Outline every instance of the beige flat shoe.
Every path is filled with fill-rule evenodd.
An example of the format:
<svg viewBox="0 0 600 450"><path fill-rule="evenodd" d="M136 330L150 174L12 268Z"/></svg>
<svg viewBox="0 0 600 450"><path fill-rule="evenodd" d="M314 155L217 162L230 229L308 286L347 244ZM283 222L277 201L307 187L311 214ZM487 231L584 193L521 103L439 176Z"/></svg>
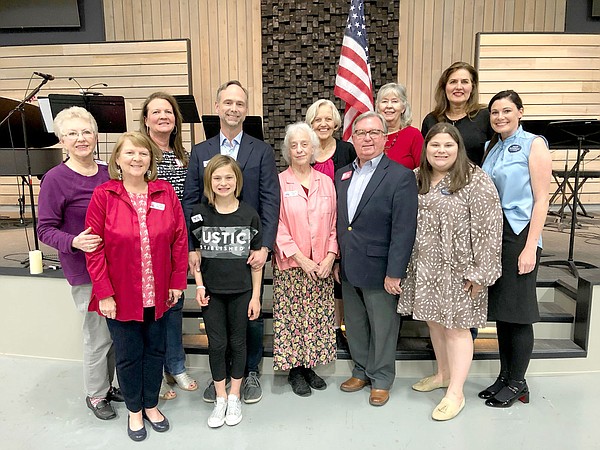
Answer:
<svg viewBox="0 0 600 450"><path fill-rule="evenodd" d="M440 403L436 407L432 413L432 418L437 421L444 421L452 419L458 415L461 412L465 405L465 399L463 398L462 402L458 404L448 398L444 397Z"/></svg>
<svg viewBox="0 0 600 450"><path fill-rule="evenodd" d="M435 375L431 375L433 376L426 377L422 379L416 383L412 385L412 389L416 391L423 392L429 392L439 388L446 388L449 386L450 380L445 380L441 382L441 383L435 380Z"/></svg>

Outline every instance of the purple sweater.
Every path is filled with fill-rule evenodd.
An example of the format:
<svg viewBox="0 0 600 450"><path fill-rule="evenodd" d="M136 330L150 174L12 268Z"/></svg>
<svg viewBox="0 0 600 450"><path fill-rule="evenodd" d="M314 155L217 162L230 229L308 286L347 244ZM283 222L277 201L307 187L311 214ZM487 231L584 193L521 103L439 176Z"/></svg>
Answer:
<svg viewBox="0 0 600 450"><path fill-rule="evenodd" d="M97 175L91 176L84 176L74 171L63 163L49 170L41 181L38 203L38 228L39 239L44 243L58 250L59 258L65 275L70 285L74 286L91 283L90 277L86 267L85 253L72 247L73 239L85 229L85 216L94 189L99 185L109 180L108 170L106 165L99 163Z"/></svg>

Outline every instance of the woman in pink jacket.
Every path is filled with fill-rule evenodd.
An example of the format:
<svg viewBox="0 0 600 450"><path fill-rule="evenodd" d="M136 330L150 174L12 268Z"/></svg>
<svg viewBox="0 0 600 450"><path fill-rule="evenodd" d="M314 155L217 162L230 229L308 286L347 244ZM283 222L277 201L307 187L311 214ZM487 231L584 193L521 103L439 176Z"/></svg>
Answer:
<svg viewBox="0 0 600 450"><path fill-rule="evenodd" d="M118 139L109 162L109 173L111 180L97 187L94 192L86 215L86 227L91 227L93 233L101 237L101 243L94 252L86 253L88 269L92 280L92 296L89 309L106 317L115 348L117 374L128 411L128 436L136 442L146 438L145 418L157 433L169 430L169 422L157 408L165 351L165 340L163 315L167 309L178 301L187 283L187 235L182 208L173 188L167 181L157 179L157 155L160 151L150 139L138 132L124 134Z"/></svg>
<svg viewBox="0 0 600 450"><path fill-rule="evenodd" d="M274 337L274 370L289 370L288 380L295 394L302 396L309 396L313 389L321 390L326 388L326 382L311 369L318 364L326 364L334 360L336 355L334 321L334 302L332 268L338 249L336 238L336 194L331 178L313 169L310 165L319 146L318 137L307 123L297 123L287 127L281 155L291 166L279 175L281 194L280 215L274 253L273 293Z"/></svg>

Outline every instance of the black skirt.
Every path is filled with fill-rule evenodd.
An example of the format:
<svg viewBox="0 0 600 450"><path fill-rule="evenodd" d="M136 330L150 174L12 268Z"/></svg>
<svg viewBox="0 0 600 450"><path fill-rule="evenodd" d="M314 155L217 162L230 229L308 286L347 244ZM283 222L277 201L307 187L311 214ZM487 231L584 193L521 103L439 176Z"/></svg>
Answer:
<svg viewBox="0 0 600 450"><path fill-rule="evenodd" d="M525 246L529 229L529 224L518 236L514 233L505 216L503 226L502 261L502 274L495 284L489 288L488 315L488 320L522 324L530 324L540 321L537 299L536 286L537 273L541 254L541 248L537 247L537 259L535 268L532 272L522 275L518 275L518 258Z"/></svg>

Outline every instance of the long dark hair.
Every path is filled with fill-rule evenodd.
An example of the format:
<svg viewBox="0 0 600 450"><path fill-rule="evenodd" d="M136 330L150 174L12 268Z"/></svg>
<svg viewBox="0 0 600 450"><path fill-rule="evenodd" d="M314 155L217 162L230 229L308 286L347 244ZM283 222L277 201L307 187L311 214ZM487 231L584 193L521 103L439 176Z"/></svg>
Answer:
<svg viewBox="0 0 600 450"><path fill-rule="evenodd" d="M421 160L419 168L419 174L417 178L418 194L425 194L429 192L433 173L433 169L427 158L426 152L428 143L438 134L443 133L448 133L458 145L457 159L450 170L450 180L449 191L453 193L456 192L468 184L471 180L472 173L476 167L469 161L466 152L464 142L460 133L456 127L449 123L441 122L434 125L426 135L421 156Z"/></svg>
<svg viewBox="0 0 600 450"><path fill-rule="evenodd" d="M503 90L494 95L490 100L487 107L489 112L491 113L492 106L494 102L501 99L508 98L519 110L523 109L523 103L521 98L518 93L513 90ZM483 162L491 150L498 142L500 138L498 133L495 132L490 141L485 151L482 162ZM491 121L491 114L490 119Z"/></svg>
<svg viewBox="0 0 600 450"><path fill-rule="evenodd" d="M436 103L432 113L438 122L445 122L445 114L448 110L450 106L449 102L447 98L445 89L449 79L452 74L460 69L464 69L468 71L471 77L472 83L472 91L465 107L465 111L470 119L473 119L484 106L479 103L479 80L477 70L471 65L465 62L459 61L452 64L443 72L438 81L435 92L434 97Z"/></svg>
<svg viewBox="0 0 600 450"><path fill-rule="evenodd" d="M148 106L151 101L155 99L160 99L168 101L173 109L175 120L175 126L169 137L169 145L173 150L176 157L182 162L184 166L187 166L189 161L189 157L183 146L182 139L182 124L183 120L181 112L176 99L170 94L163 92L154 92L143 103L141 111L140 124L140 132L150 138L149 132L145 124L145 120L148 114Z"/></svg>

